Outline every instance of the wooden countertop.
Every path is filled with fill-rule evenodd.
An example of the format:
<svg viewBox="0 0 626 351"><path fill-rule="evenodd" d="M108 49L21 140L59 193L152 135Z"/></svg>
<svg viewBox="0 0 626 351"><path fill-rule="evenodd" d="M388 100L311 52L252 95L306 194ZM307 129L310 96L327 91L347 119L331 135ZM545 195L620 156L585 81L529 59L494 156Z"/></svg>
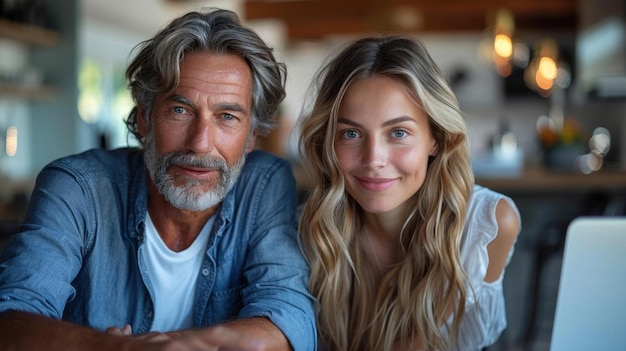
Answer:
<svg viewBox="0 0 626 351"><path fill-rule="evenodd" d="M580 191L598 190L613 191L626 191L626 171L610 170L603 170L586 175L581 173L573 172L553 171L540 167L526 167L519 176L494 178L488 177L476 177L476 183L490 188L495 190L518 191L545 191L549 192L560 191L569 191L573 192Z"/></svg>
<svg viewBox="0 0 626 351"><path fill-rule="evenodd" d="M626 171L622 170L604 170L586 175L578 172L573 172L553 171L537 166L526 166L518 176L488 177L476 177L475 183L498 191L502 191L506 193L515 192L534 193L569 193L593 191L623 192L626 193ZM298 184L301 189L305 189L310 185L307 176L300 167L295 167L294 170Z"/></svg>

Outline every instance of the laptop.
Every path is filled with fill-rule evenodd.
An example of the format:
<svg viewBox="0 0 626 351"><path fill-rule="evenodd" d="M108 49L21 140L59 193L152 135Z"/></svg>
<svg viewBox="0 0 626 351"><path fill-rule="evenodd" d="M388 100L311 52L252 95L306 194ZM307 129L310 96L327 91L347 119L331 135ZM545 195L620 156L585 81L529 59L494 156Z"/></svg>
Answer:
<svg viewBox="0 0 626 351"><path fill-rule="evenodd" d="M626 350L626 217L578 217L569 224L566 237L550 350L555 351L597 350L599 351Z"/></svg>

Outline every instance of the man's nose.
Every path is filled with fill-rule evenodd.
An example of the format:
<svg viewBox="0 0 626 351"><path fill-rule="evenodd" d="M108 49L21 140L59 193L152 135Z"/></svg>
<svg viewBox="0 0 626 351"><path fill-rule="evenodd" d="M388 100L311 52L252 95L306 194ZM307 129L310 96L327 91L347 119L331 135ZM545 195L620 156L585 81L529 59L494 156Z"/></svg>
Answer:
<svg viewBox="0 0 626 351"><path fill-rule="evenodd" d="M197 118L193 124L189 128L186 144L187 149L197 154L209 154L215 147L215 143L217 136L217 128L213 120L206 118Z"/></svg>

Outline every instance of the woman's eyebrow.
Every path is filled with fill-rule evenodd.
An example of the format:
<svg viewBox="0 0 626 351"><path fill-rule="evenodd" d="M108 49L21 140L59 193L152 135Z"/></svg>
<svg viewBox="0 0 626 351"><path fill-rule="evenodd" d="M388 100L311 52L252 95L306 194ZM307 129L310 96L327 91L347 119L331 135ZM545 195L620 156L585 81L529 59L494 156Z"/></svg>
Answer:
<svg viewBox="0 0 626 351"><path fill-rule="evenodd" d="M413 118L409 116L404 115L399 117L383 122L385 123L382 123L382 126L387 126L396 124L404 122L412 122L418 124L418 122Z"/></svg>
<svg viewBox="0 0 626 351"><path fill-rule="evenodd" d="M413 122L417 124L419 123L413 118L409 116L403 115L405 116L400 116L384 122L380 125L383 126L387 126L396 124L404 122ZM349 119L343 118L338 118L337 122L340 123L350 125L357 127L358 127L362 125L358 123Z"/></svg>

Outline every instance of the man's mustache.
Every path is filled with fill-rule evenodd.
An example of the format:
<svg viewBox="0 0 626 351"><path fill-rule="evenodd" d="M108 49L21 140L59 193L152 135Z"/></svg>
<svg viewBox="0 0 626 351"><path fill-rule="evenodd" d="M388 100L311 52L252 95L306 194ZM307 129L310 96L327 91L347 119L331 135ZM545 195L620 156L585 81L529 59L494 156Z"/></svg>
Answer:
<svg viewBox="0 0 626 351"><path fill-rule="evenodd" d="M200 168L215 169L224 172L228 170L228 166L225 160L211 156L202 156L178 152L174 152L164 155L162 158L162 164L166 169L174 165L176 166Z"/></svg>

